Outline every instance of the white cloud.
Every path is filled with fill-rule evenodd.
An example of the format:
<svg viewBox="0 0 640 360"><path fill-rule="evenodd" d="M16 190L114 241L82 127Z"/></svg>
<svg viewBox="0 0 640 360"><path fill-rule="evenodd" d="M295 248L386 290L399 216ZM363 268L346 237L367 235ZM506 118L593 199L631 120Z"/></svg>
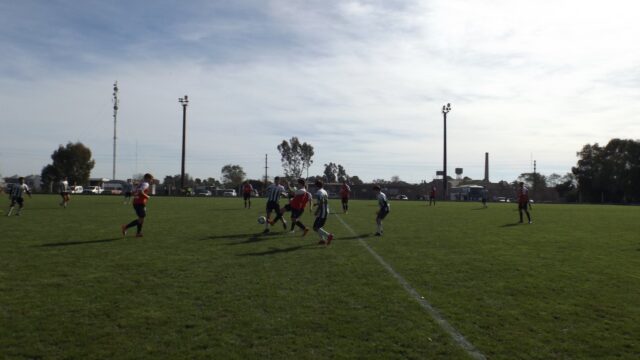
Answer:
<svg viewBox="0 0 640 360"><path fill-rule="evenodd" d="M464 167L467 175L481 178L485 150L491 153L492 179L511 179L529 169L532 152L542 172L567 172L576 161L575 154L585 143L606 142L613 137L640 137L637 64L640 59L640 49L632 45L640 33L640 26L635 19L639 5L630 1L613 1L606 3L570 1L542 2L508 1L471 2L454 0L421 2L309 2L273 1L266 7L251 3L231 20L188 23L184 26L172 25L181 46L159 58L152 50L157 39L140 39L141 46L129 59L102 61L94 53L76 49L99 67L74 73L66 69L35 70L29 51L10 41L19 59L15 62L39 77L20 81L7 75L0 79L0 105L3 110L3 129L8 122L21 124L15 136L1 135L2 173L39 172L57 144L80 139L93 149L97 160L96 175L109 176L111 167L111 134L110 85L117 78L121 85L119 168L128 175L136 170L135 146L138 142L138 172L144 168L161 175L179 172L181 128L181 111L176 97L190 95L187 171L197 176L218 176L222 164L241 163L252 177L261 177L264 153L269 153L272 172L279 168L276 144L295 135L316 146L316 161L311 173L320 173L323 162L343 163L349 172L365 179L399 177L413 182L431 178L442 162L442 103L453 103L448 125L449 167ZM231 35L238 43L232 46L221 34Z"/></svg>

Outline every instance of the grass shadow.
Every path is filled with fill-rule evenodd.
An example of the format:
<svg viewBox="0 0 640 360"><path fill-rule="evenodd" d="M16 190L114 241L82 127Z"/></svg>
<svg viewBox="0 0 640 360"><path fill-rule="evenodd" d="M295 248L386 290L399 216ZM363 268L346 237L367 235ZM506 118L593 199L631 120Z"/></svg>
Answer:
<svg viewBox="0 0 640 360"><path fill-rule="evenodd" d="M365 239L373 236L371 235L373 234L368 233L364 234L346 237L341 237L334 239L334 241L336 240L340 241L345 240L354 240Z"/></svg>
<svg viewBox="0 0 640 360"><path fill-rule="evenodd" d="M39 247L53 247L62 246L81 245L88 244L103 243L116 241L125 239L122 237L116 237L118 238L113 238L96 240L80 241L62 242L54 243L50 243L39 245Z"/></svg>
<svg viewBox="0 0 640 360"><path fill-rule="evenodd" d="M315 244L308 244L306 245L301 245L293 246L285 248L280 248L270 247L269 250L258 252L254 252L238 254L235 256L260 256L275 255L280 254L287 253L307 248L315 247L319 249Z"/></svg>
<svg viewBox="0 0 640 360"><path fill-rule="evenodd" d="M521 225L523 223L517 222L515 223L510 223L499 226L501 227L512 227Z"/></svg>
<svg viewBox="0 0 640 360"><path fill-rule="evenodd" d="M205 237L200 239L201 241L208 240L214 240L223 239L221 240L230 239L238 239L242 238L253 237L262 235L262 233L246 233L242 234L224 235L214 235Z"/></svg>
<svg viewBox="0 0 640 360"><path fill-rule="evenodd" d="M244 208L211 208L213 209L209 209L209 211L222 211L226 212L231 211L235 211L248 210Z"/></svg>

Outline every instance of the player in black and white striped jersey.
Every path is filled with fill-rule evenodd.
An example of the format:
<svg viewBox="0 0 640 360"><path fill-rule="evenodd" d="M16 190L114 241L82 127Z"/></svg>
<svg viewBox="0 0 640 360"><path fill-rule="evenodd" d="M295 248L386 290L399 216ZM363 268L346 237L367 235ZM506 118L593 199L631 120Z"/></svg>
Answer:
<svg viewBox="0 0 640 360"><path fill-rule="evenodd" d="M17 202L19 206L16 216L20 216L23 208L24 200L23 196L26 192L31 198L31 193L28 186L24 182L24 177L19 177L19 184L14 184L9 194L11 201L10 207L7 216L11 216L12 213Z"/></svg>
<svg viewBox="0 0 640 360"><path fill-rule="evenodd" d="M328 200L328 193L323 188L323 183L321 180L317 180L315 184L318 189L314 197L316 201L314 205L317 207L315 215L317 216L314 222L313 228L319 235L321 239L318 244L323 245L330 245L331 241L332 241L334 236L330 233L323 229L323 227L325 224L329 213Z"/></svg>
<svg viewBox="0 0 640 360"><path fill-rule="evenodd" d="M277 175L274 179L274 183L268 186L266 190L267 203L266 206L266 218L264 234L270 232L270 225L274 225L270 221L271 213L275 211L277 215L281 211L280 209L279 200L281 196L286 195L286 191L284 187L280 182L280 179ZM283 217L279 217L282 221L284 229L287 230L287 224Z"/></svg>

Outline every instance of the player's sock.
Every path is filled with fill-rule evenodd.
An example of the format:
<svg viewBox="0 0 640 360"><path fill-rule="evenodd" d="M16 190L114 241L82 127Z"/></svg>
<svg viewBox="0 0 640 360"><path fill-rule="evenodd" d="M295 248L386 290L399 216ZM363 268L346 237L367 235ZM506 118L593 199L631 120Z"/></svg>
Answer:
<svg viewBox="0 0 640 360"><path fill-rule="evenodd" d="M300 228L304 230L305 228L306 230L306 226L300 221L298 220L293 224L292 225L292 229L294 225L296 225L300 227Z"/></svg>
<svg viewBox="0 0 640 360"><path fill-rule="evenodd" d="M142 223L138 223L137 226L137 234L138 234L142 233L142 229L143 225Z"/></svg>
<svg viewBox="0 0 640 360"><path fill-rule="evenodd" d="M131 228L131 227L139 225L138 224L138 220L135 220L126 225L125 229Z"/></svg>
<svg viewBox="0 0 640 360"><path fill-rule="evenodd" d="M295 226L297 223L297 221L293 221L292 219L291 224L291 231L294 231L295 230Z"/></svg>
<svg viewBox="0 0 640 360"><path fill-rule="evenodd" d="M329 233L325 230L323 228L319 228L321 229L318 229L318 232L323 240L326 240L329 235Z"/></svg>
<svg viewBox="0 0 640 360"><path fill-rule="evenodd" d="M7 215L7 216L11 216L12 213L14 208L12 207L10 207L8 212Z"/></svg>

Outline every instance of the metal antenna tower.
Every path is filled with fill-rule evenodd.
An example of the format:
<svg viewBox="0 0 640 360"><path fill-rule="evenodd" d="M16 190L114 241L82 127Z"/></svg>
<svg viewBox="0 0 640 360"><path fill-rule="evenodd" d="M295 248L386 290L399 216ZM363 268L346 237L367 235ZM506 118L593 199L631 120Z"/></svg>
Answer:
<svg viewBox="0 0 640 360"><path fill-rule="evenodd" d="M116 141L117 137L116 134L117 114L119 106L118 91L118 86L116 81L113 86L113 116L114 122L113 145L113 161L112 176L112 180L116 180Z"/></svg>

